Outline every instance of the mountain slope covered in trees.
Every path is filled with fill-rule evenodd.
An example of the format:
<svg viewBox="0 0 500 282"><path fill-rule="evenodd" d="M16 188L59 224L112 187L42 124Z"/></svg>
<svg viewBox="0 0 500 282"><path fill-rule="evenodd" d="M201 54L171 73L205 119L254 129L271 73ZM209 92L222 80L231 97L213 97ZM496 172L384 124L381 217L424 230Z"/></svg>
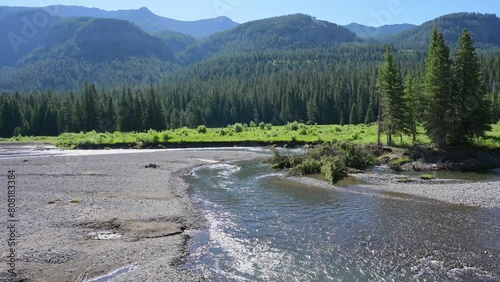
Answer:
<svg viewBox="0 0 500 282"><path fill-rule="evenodd" d="M343 27L355 33L358 37L366 39L385 40L390 36L395 35L404 31L410 30L418 26L409 24L402 24L386 25L378 27L368 26L356 23L352 23Z"/></svg>
<svg viewBox="0 0 500 282"><path fill-rule="evenodd" d="M22 11L8 15L0 19L0 68L4 66L13 66L22 58L41 46L46 42L50 27L59 19L55 17L51 17L46 11L35 10L33 11ZM38 18L43 24L35 25L32 20L33 19Z"/></svg>
<svg viewBox="0 0 500 282"><path fill-rule="evenodd" d="M195 62L221 54L262 51L270 49L287 50L306 48L324 47L332 44L344 42L353 42L358 41L356 35L343 27L329 22L317 20L313 17L301 14L290 15L249 22L227 31L213 35L206 40L189 48L184 52L183 57L184 61L190 63Z"/></svg>
<svg viewBox="0 0 500 282"><path fill-rule="evenodd" d="M465 28L471 32L477 45L482 48L500 47L500 19L494 14L464 13L456 13L443 16L431 21L427 22L416 28L398 34L388 40L398 48L423 50L429 46L430 40L429 34L431 33L434 25L442 31L446 41L454 47L458 44L458 39Z"/></svg>
<svg viewBox="0 0 500 282"><path fill-rule="evenodd" d="M197 39L189 35L178 32L167 30L155 34L155 36L161 39L170 49L176 53L181 52L185 50L190 46L196 43Z"/></svg>
<svg viewBox="0 0 500 282"><path fill-rule="evenodd" d="M117 19L126 20L134 23L144 30L152 34L167 30L175 31L187 34L196 37L204 37L222 31L230 29L239 25L226 17L221 17L210 19L195 21L180 21L163 17L156 15L146 8L131 10L106 11L95 8L89 8L77 6L67 6L55 5L42 8L16 7L0 7L0 18L4 16L22 11L37 10L43 10L52 15L65 18L72 17L112 18Z"/></svg>
<svg viewBox="0 0 500 282"><path fill-rule="evenodd" d="M1 69L0 89L14 89L26 91L37 89L75 89L81 87L83 80L100 81L106 85L120 85L127 81L131 84L147 82L152 82L160 78L161 73L168 71L172 64L173 52L159 38L151 36L132 24L126 21L111 19L71 18L62 20L52 25L46 35L42 45L18 62L15 68L5 68Z"/></svg>

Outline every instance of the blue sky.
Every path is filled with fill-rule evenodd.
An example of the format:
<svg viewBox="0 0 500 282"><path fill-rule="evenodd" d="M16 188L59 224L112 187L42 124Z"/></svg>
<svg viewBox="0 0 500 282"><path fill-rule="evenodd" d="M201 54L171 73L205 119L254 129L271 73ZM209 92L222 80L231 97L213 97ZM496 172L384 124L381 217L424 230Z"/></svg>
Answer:
<svg viewBox="0 0 500 282"><path fill-rule="evenodd" d="M67 0L0 0L0 5L13 6L43 6L59 4L64 5L74 5L101 8L105 10L134 9L145 6L156 14L166 17L182 20L192 20L210 18L223 15L229 17L235 21L241 23L257 19L296 13L305 13L320 19L344 25L353 22L374 26L389 24L404 23L419 24L445 14L457 12L470 12L493 13L500 15L500 0L494 0L306 0L297 1L291 0L179 0Z"/></svg>

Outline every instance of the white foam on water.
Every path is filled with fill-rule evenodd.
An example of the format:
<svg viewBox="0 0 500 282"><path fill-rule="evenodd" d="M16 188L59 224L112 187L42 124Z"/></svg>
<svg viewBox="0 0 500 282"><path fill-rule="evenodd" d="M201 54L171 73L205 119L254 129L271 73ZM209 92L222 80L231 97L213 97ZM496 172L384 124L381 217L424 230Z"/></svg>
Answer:
<svg viewBox="0 0 500 282"><path fill-rule="evenodd" d="M284 175L284 173L271 173L267 174L261 175L255 177L255 179L259 180L264 178L275 177L280 177Z"/></svg>
<svg viewBox="0 0 500 282"><path fill-rule="evenodd" d="M464 267L462 268L456 268L450 269L447 273L447 274L449 278L458 280L462 279L465 275L469 277L476 277L492 279L498 278L500 277L495 277L490 273L486 271L481 270L475 267Z"/></svg>
<svg viewBox="0 0 500 282"><path fill-rule="evenodd" d="M222 266L214 269L218 275L239 281L252 281L243 277L247 275L254 277L258 276L264 280L279 276L275 269L283 269L280 265L291 260L288 255L270 247L267 242L251 242L247 239L235 238L226 231L228 229L237 229L237 225L234 223L230 214L223 212L214 213L216 212L207 211L205 215L209 223L209 234L212 248L221 248L226 256L230 257L229 265L232 269L228 271L223 270Z"/></svg>

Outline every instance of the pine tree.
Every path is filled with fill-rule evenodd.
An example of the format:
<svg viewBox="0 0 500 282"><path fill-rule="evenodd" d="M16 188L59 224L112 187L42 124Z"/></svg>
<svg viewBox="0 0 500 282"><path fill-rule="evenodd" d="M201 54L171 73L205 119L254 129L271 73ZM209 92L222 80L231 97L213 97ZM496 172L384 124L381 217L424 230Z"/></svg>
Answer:
<svg viewBox="0 0 500 282"><path fill-rule="evenodd" d="M103 103L101 107L101 111L102 113L100 125L99 127L101 132L113 132L117 129L117 125L116 110L113 101L112 97L111 96L103 100Z"/></svg>
<svg viewBox="0 0 500 282"><path fill-rule="evenodd" d="M491 111L489 102L487 100L486 93L481 72L481 66L479 61L471 34L465 29L460 38L458 51L453 68L453 92L452 96L453 112L453 116L452 131L450 132L449 143L456 145L462 145L470 142L473 138L484 135L486 131L491 130L490 124L491 122Z"/></svg>
<svg viewBox="0 0 500 282"><path fill-rule="evenodd" d="M94 84L90 84L86 82L85 85L84 101L83 106L83 111L85 122L85 126L84 130L87 131L97 130L99 126L98 107L98 101L97 92Z"/></svg>
<svg viewBox="0 0 500 282"><path fill-rule="evenodd" d="M358 111L356 103L353 103L351 109L350 113L349 122L351 124L358 124Z"/></svg>
<svg viewBox="0 0 500 282"><path fill-rule="evenodd" d="M450 51L445 41L443 34L434 26L426 64L426 70L424 84L424 92L426 103L425 119L424 123L427 133L433 142L440 146L448 144L448 135L453 123L452 117L451 98L452 83Z"/></svg>
<svg viewBox="0 0 500 282"><path fill-rule="evenodd" d="M420 112L420 108L419 104L420 98L418 94L417 84L413 76L408 75L405 80L405 88L404 93L406 105L406 124L408 132L411 134L413 143L416 143L417 135L418 117Z"/></svg>
<svg viewBox="0 0 500 282"><path fill-rule="evenodd" d="M387 133L388 139L388 144L392 144L392 136L395 134L403 134L406 128L405 123L405 106L403 94L404 89L400 71L396 65L393 55L391 47L388 45L384 63L381 69L378 85L381 92L381 112L382 110L380 125L383 132Z"/></svg>

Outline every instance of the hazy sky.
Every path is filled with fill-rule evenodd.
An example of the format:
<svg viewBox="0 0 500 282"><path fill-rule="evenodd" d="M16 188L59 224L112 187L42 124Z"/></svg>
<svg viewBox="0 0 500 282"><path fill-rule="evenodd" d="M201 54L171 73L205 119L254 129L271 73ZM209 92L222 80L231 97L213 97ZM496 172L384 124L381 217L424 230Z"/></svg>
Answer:
<svg viewBox="0 0 500 282"><path fill-rule="evenodd" d="M493 13L500 15L500 0L494 0L303 0L299 1L291 0L167 0L29 0L0 0L0 5L11 6L45 6L58 4L63 5L74 5L99 8L106 10L131 9L146 7L158 15L181 20L193 20L223 16L229 17L235 21L241 23L257 19L296 13L305 13L320 19L344 25L353 22L375 26L388 24L405 23L419 24L445 14L457 12L470 12Z"/></svg>

